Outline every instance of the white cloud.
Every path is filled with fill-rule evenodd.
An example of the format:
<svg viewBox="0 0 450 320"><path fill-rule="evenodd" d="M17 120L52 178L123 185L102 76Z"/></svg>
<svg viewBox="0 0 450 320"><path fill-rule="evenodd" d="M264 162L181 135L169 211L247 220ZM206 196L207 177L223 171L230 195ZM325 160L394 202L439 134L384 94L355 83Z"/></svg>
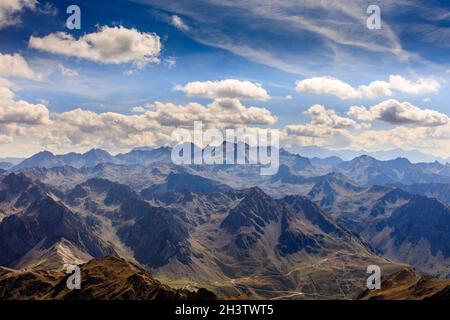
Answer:
<svg viewBox="0 0 450 320"><path fill-rule="evenodd" d="M329 129L331 128L316 127L312 125L308 124L304 125L288 125L284 128L288 136L293 136L314 137L319 138L327 137L333 134L333 130Z"/></svg>
<svg viewBox="0 0 450 320"><path fill-rule="evenodd" d="M76 57L103 63L112 64L133 63L137 68L142 68L148 63L154 63L159 62L158 56L161 50L161 45L159 36L153 33L148 33L140 32L134 28L128 29L122 26L114 27L103 26L96 32L84 35L76 40L72 35L63 32L53 33L41 38L39 37L31 36L29 42L29 47L43 51L68 56Z"/></svg>
<svg viewBox="0 0 450 320"><path fill-rule="evenodd" d="M269 100L270 97L265 89L259 84L248 81L242 81L234 79L227 79L225 80L216 81L194 82L190 82L183 86L179 85L175 86L174 90L184 91L188 96L197 96L214 99L219 98L235 98L244 99L265 100Z"/></svg>
<svg viewBox="0 0 450 320"><path fill-rule="evenodd" d="M347 114L350 116L363 121L371 121L380 120L388 123L397 125L410 124L427 127L440 126L449 123L449 117L442 113L428 109L422 109L407 102L400 102L393 99L389 99L367 109L365 106L351 106Z"/></svg>
<svg viewBox="0 0 450 320"><path fill-rule="evenodd" d="M61 64L59 64L58 67L59 70L62 75L69 77L75 77L79 75L78 71L73 69L68 68Z"/></svg>
<svg viewBox="0 0 450 320"><path fill-rule="evenodd" d="M50 123L49 112L45 105L41 104L34 104L21 100L15 100L14 92L7 86L10 84L0 81L0 128L9 127L19 125L45 125Z"/></svg>
<svg viewBox="0 0 450 320"><path fill-rule="evenodd" d="M19 54L12 54L14 55L0 53L0 77L17 77L34 80L41 80L42 76L31 69L28 64L26 60Z"/></svg>
<svg viewBox="0 0 450 320"><path fill-rule="evenodd" d="M412 94L418 94L437 93L440 88L440 83L434 79L428 78L419 78L415 83L402 77L398 75L391 75L389 79L389 83L391 88L397 90L401 92Z"/></svg>
<svg viewBox="0 0 450 320"><path fill-rule="evenodd" d="M366 129L368 125L358 123L352 119L340 116L333 110L324 108L326 107L317 104L310 107L305 113L309 115L312 120L306 124L298 124L287 125L284 129L285 134L292 137L325 138L341 134L345 128Z"/></svg>
<svg viewBox="0 0 450 320"><path fill-rule="evenodd" d="M399 148L410 150L420 150L423 152L446 158L450 156L450 123L438 126L417 126L411 127L399 125L394 128L386 129L380 128L376 130L364 125L351 126L335 129L331 126L314 124L312 120L310 123L297 125L287 125L282 132L283 139L282 144L289 146L295 145L308 146L320 146L334 149L338 149L342 148L354 150L378 151ZM366 115L363 120L372 120L372 116ZM321 121L324 123L334 123L329 121ZM333 113L333 109L325 111ZM427 123L427 120L421 120Z"/></svg>
<svg viewBox="0 0 450 320"><path fill-rule="evenodd" d="M189 27L183 20L182 18L176 15L173 15L171 18L171 24L178 29L182 30L183 31L189 31L190 28Z"/></svg>
<svg viewBox="0 0 450 320"><path fill-rule="evenodd" d="M103 147L115 149L140 145L154 145L171 143L171 133L175 128L180 127L192 128L194 121L202 121L204 125L219 128L242 127L254 124L272 124L276 121L276 117L272 116L268 110L262 108L244 107L237 99L217 100L206 106L196 103L190 103L186 105L178 105L171 103L155 102L153 106L138 107L134 108L135 115L128 115L112 112L99 113L81 109L77 109L66 112L52 114L53 124L47 130L48 134L44 137L57 148L83 147Z"/></svg>
<svg viewBox="0 0 450 320"><path fill-rule="evenodd" d="M136 113L144 113L146 111L144 107L138 106L137 107L133 107L131 110L131 112Z"/></svg>
<svg viewBox="0 0 450 320"><path fill-rule="evenodd" d="M347 127L356 126L357 124L355 121L349 118L342 117L336 114L335 110L327 110L324 106L316 104L310 107L305 113L311 116L311 124L315 126L319 126L337 129Z"/></svg>
<svg viewBox="0 0 450 320"><path fill-rule="evenodd" d="M122 151L131 147L146 145L153 146L172 143L171 134L176 127L192 128L194 121L202 121L206 127L224 128L243 127L250 125L272 125L278 120L268 109L256 107L246 107L237 99L217 99L207 105L196 103L181 105L171 103L157 102L134 108L131 115L114 112L107 112L99 113L78 108L70 111L50 113L44 104L33 104L20 100L14 100L14 93L7 87L0 86L0 143L9 144L13 151L27 154L33 150L49 149L58 152L79 150L96 147ZM0 145L0 151L5 149L5 145Z"/></svg>
<svg viewBox="0 0 450 320"><path fill-rule="evenodd" d="M392 96L394 90L405 93L412 94L425 94L438 92L440 88L439 82L433 79L427 78L419 78L415 83L398 75L391 75L389 78L389 82L383 81L375 81L367 85L362 85L356 88L347 83L332 77L315 77L299 81L296 82L296 91L317 94L324 94L333 95L343 100L350 99L357 99L366 98L370 99L379 97Z"/></svg>
<svg viewBox="0 0 450 320"><path fill-rule="evenodd" d="M49 123L49 113L47 108L42 104L32 104L22 100L16 101L7 99L0 102L0 124L9 124L14 123L14 124L37 125L44 125Z"/></svg>
<svg viewBox="0 0 450 320"><path fill-rule="evenodd" d="M264 108L252 107L244 107L238 99L217 99L207 106L196 103L191 103L184 105L177 105L170 103L155 102L156 112L152 113L155 117L162 125L171 126L192 126L194 121L201 121L207 125L219 127L237 127L245 125L269 125L273 124L277 121L277 117L273 116L270 111Z"/></svg>
<svg viewBox="0 0 450 320"><path fill-rule="evenodd" d="M15 25L21 22L19 15L24 9L33 10L36 8L37 0L0 0L0 29L9 26Z"/></svg>
<svg viewBox="0 0 450 320"><path fill-rule="evenodd" d="M21 55L17 54L10 55L0 53L0 142L7 143L14 141L10 135L23 135L27 126L42 125L46 125L50 123L49 112L45 105L41 104L35 104L20 100L15 99L14 84L7 79L1 77L15 77L36 80L40 80L42 76L31 69L26 61Z"/></svg>
<svg viewBox="0 0 450 320"><path fill-rule="evenodd" d="M358 98L359 94L352 86L344 82L334 78L330 77L316 77L307 79L296 82L296 91L303 92L315 94L323 94L334 95L342 99L347 99Z"/></svg>
<svg viewBox="0 0 450 320"><path fill-rule="evenodd" d="M0 78L0 97L2 100L5 99L13 99L14 95L14 93L11 88L13 87L13 85L9 80L2 78Z"/></svg>

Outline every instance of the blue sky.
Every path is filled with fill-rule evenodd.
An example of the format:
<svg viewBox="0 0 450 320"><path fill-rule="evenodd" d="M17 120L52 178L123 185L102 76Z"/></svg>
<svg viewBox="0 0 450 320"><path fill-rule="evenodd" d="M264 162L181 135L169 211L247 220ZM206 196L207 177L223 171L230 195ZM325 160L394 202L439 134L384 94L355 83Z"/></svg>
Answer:
<svg viewBox="0 0 450 320"><path fill-rule="evenodd" d="M0 156L24 156L45 149L55 152L84 151L92 147L101 147L117 152L143 145L153 146L170 143L170 131L179 126L189 127L189 121L207 119L209 125L222 128L236 126L280 128L285 146L322 146L330 149L383 150L399 147L409 150L415 149L442 157L450 157L449 89L450 71L450 4L443 1L323 1L233 1L204 0L165 1L143 0L84 1L6 0L0 7L0 50L3 66L0 70L0 83L8 97L0 114ZM68 30L66 8L73 3L81 8L81 30ZM382 29L368 30L366 8L372 4L380 6ZM26 65L14 63L15 59L23 59ZM258 96L262 89L269 98ZM195 83L196 92L191 91L190 83ZM113 43L103 41L103 36L112 39Z"/></svg>

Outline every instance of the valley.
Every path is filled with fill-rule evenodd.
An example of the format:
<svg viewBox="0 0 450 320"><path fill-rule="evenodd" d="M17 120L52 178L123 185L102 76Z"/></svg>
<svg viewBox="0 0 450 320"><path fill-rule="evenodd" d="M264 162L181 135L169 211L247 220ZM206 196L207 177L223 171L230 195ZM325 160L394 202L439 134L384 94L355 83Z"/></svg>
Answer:
<svg viewBox="0 0 450 320"><path fill-rule="evenodd" d="M257 175L257 165L177 166L170 163L170 149L156 149L135 151L113 157L97 150L84 155L74 156L65 164L64 156L39 155L26 160L11 171L5 171L0 178L0 265L13 270L31 270L41 277L41 273L60 272L69 265L82 265L111 254L118 256L149 271L155 279L174 288L196 291L203 288L222 298L271 299L353 299L365 289L368 265L379 265L385 277L411 265L420 273L449 278L450 254L448 232L450 221L450 208L444 203L447 196L445 187L436 186L427 194L419 187L427 182L429 171L425 165L412 165L404 170L424 172L408 185L400 174L384 185L366 184L373 180L358 177L350 165L360 166L360 162L318 162L281 150L281 165L276 175L269 177ZM450 178L444 166L433 171L440 172L442 182ZM358 182L343 174L348 171ZM383 164L383 170L389 172L388 166ZM70 166L81 162L81 167ZM370 172L380 167L375 165Z"/></svg>

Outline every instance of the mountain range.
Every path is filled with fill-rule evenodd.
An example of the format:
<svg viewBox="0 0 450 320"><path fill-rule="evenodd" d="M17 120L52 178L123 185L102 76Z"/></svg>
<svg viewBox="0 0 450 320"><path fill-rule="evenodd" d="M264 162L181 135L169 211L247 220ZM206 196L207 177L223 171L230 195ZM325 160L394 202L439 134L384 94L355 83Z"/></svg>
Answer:
<svg viewBox="0 0 450 320"><path fill-rule="evenodd" d="M98 295L88 290L77 296L61 287L58 293L53 287L63 280L62 272L68 265L95 266L108 269L113 263L150 272L157 283L172 292L170 297L194 299L194 292L201 292L204 297L232 297L287 299L350 299L358 297L365 288L367 265L378 264L386 276L413 266L416 273L448 279L450 267L449 226L450 221L449 194L450 179L449 166L438 163L414 163L402 158L384 162L365 155L351 160L308 158L280 149L280 168L274 176L260 176L259 165L174 165L170 159L171 148L135 149L115 156L98 149L82 154L53 155L44 151L0 173L0 263L3 267L0 281L18 281L28 288L35 285L47 286L38 299L67 299L76 298L113 299L117 298L144 299L153 297L150 283L144 286L146 294L122 285L131 293L99 291ZM2 294L5 299L21 295L8 284ZM22 276L32 279L32 285L22 281ZM119 284L124 280L111 271Z"/></svg>
<svg viewBox="0 0 450 320"><path fill-rule="evenodd" d="M352 150L346 149L332 150L316 146L307 146L305 147L297 147L289 149L289 151L302 154L307 157L314 158L332 158L337 157L346 161L364 155L370 156L382 161L392 160L398 158L408 158L412 163L431 162L438 161L442 163L450 163L450 158L445 158L427 154L417 150L405 150L400 148L371 152L364 150Z"/></svg>

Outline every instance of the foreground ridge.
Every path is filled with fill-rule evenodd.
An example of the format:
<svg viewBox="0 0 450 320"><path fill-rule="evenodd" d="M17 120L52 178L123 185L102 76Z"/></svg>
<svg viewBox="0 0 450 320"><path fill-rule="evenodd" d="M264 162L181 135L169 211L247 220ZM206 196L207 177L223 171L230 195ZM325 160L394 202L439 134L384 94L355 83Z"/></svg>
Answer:
<svg viewBox="0 0 450 320"><path fill-rule="evenodd" d="M69 275L59 272L25 270L23 271L0 267L0 300L6 300L10 299L23 300L127 300L213 300L217 297L208 290L201 288L195 292L184 289L174 289L154 279L148 271L137 265L115 255L108 255L102 258L92 260L80 266L81 274L81 290L69 290L66 285Z"/></svg>
<svg viewBox="0 0 450 320"><path fill-rule="evenodd" d="M358 300L430 300L446 300L450 299L450 280L443 280L432 277L428 275L419 275L409 268L405 268L387 277L382 281L380 290L366 290L357 297Z"/></svg>

